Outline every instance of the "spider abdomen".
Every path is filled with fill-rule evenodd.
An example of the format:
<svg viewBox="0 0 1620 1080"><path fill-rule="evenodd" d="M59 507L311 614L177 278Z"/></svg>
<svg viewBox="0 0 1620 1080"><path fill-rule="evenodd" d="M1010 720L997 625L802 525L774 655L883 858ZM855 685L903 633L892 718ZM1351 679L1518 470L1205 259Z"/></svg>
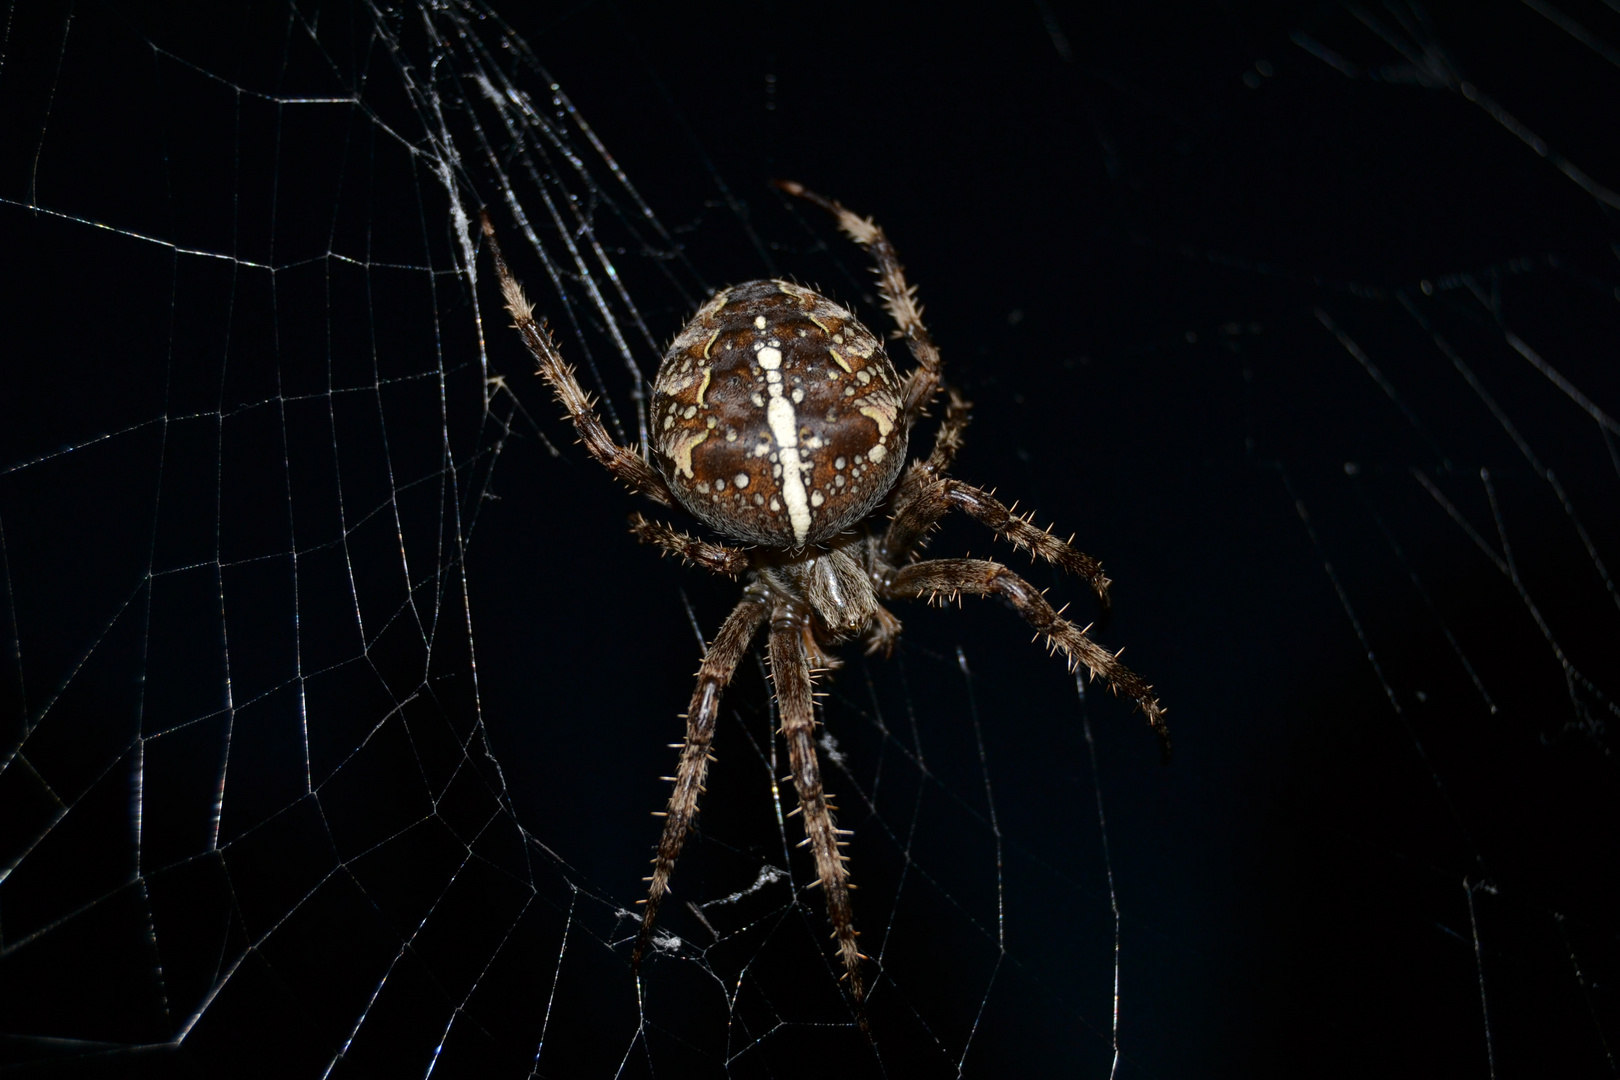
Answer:
<svg viewBox="0 0 1620 1080"><path fill-rule="evenodd" d="M669 486L686 510L726 536L767 546L796 549L825 542L865 517L892 487L906 459L907 433L900 405L900 382L880 340L843 308L810 289L784 281L760 280L724 288L706 303L676 336L655 378L651 418L654 459Z"/></svg>

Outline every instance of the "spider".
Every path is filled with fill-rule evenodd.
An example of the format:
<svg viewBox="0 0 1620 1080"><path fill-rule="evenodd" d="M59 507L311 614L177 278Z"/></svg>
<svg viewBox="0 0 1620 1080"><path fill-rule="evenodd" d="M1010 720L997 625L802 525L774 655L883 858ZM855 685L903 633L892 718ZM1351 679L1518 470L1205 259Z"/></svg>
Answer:
<svg viewBox="0 0 1620 1080"><path fill-rule="evenodd" d="M944 515L958 508L1009 543L1084 579L1107 609L1109 581L1098 562L1002 504L987 491L947 476L968 422L970 402L948 389L944 413L929 456L906 463L909 433L943 388L941 361L894 249L879 225L796 183L775 180L777 188L828 211L847 235L873 257L882 302L916 363L907 376L898 375L881 341L850 312L812 289L784 280L752 280L717 291L676 335L653 381L651 453L615 443L503 258L487 211L481 219L507 309L544 377L591 455L631 490L665 507L682 507L730 543L706 541L635 513L630 520L635 537L716 574L747 577L743 595L705 651L686 718L686 730L631 962L637 972L703 791L721 696L756 635L767 626L769 671L804 826L846 981L863 1029L865 989L842 838L817 760L813 687L816 676L840 666L831 649L859 637L870 654L892 652L902 625L882 602L903 597L942 601L968 594L1000 596L1068 660L1134 701L1169 752L1165 713L1150 686L1048 604L1040 591L998 562L963 558L917 559L916 551Z"/></svg>

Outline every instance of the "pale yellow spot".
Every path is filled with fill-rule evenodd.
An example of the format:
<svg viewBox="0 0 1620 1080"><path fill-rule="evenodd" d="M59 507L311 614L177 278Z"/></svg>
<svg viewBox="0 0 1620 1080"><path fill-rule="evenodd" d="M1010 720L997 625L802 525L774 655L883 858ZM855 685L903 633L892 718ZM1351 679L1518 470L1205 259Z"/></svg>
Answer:
<svg viewBox="0 0 1620 1080"><path fill-rule="evenodd" d="M886 437L894 427L894 423L897 413L897 408L893 400L884 395L872 394L866 400L874 403L861 405L858 410L860 414L874 421L878 426L880 439Z"/></svg>
<svg viewBox="0 0 1620 1080"><path fill-rule="evenodd" d="M698 388L696 402L698 406L704 406L704 395L712 379L712 368L705 367L702 380Z"/></svg>
<svg viewBox="0 0 1620 1080"><path fill-rule="evenodd" d="M853 370L850 365L840 353L838 350L829 346L828 351L837 364L845 371L853 374Z"/></svg>
<svg viewBox="0 0 1620 1080"><path fill-rule="evenodd" d="M710 359L710 351L714 343L720 335L721 329L716 329L706 343L702 351L702 355L705 360Z"/></svg>
<svg viewBox="0 0 1620 1080"><path fill-rule="evenodd" d="M808 314L807 317L818 327L825 333L831 334L829 328L812 314Z"/></svg>
<svg viewBox="0 0 1620 1080"><path fill-rule="evenodd" d="M693 450L708 437L709 432L706 428L695 432L689 431L682 433L672 449L671 456L678 472L683 473L689 478L694 478L694 473L691 462Z"/></svg>

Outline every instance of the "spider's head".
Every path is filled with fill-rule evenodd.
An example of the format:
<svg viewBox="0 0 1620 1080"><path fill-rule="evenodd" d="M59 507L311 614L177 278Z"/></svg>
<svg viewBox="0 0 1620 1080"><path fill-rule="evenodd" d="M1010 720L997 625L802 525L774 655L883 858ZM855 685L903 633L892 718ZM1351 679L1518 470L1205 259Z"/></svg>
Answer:
<svg viewBox="0 0 1620 1080"><path fill-rule="evenodd" d="M671 489L689 512L729 538L792 551L825 542L866 517L891 489L906 461L907 435L900 407L900 381L879 339L858 322L853 314L812 290L785 281L763 280L734 285L717 293L676 336L656 375L651 417L653 455Z"/></svg>

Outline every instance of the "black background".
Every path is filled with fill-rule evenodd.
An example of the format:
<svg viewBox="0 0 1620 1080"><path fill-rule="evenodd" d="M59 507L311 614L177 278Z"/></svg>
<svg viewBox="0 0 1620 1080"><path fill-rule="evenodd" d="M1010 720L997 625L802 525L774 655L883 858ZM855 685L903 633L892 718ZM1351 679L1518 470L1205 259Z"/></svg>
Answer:
<svg viewBox="0 0 1620 1080"><path fill-rule="evenodd" d="M771 272L818 283L880 323L859 254L765 183L790 176L879 218L904 256L953 379L978 405L958 474L1020 500L1103 560L1117 586L1104 640L1158 685L1177 741L1170 766L1123 704L1075 684L996 606L910 610L896 660L851 662L832 679L825 718L849 764L842 793L866 946L882 950L868 1045L838 994L814 891L795 907L782 883L708 912L721 942L677 904L664 923L687 944L630 977L629 922L693 668L737 587L654 558L623 527L631 504L572 443L482 280L469 291L445 190L422 153L431 118L401 87L437 87L463 159L454 179L462 206L492 205L517 270L618 417L631 418L631 384L574 282L563 305L470 132L492 116L457 60L432 64L422 16L345 7L17 6L0 75L0 220L7 260L0 506L8 593L4 771L0 773L0 1068L21 1075L676 1075L1106 1075L1114 1058L1112 870L1119 905L1119 1075L1613 1074L1617 1013L1613 703L1620 618L1603 566L1620 564L1613 436L1511 347L1514 334L1603 410L1619 398L1615 218L1618 15L1600 3L1532 6L1009 5L962 13L884 5L597 5L503 13L544 70L501 48L489 60L542 103L555 78L670 233L677 260L638 248L600 207L606 243L652 339L666 341L706 288ZM764 762L770 705L756 664L730 692L702 826L677 871L675 899L712 903L785 862ZM544 218L508 136L486 129L520 206ZM958 522L932 550L986 555L990 539ZM1084 591L1036 567L1030 576L1090 619ZM483 411L479 317L490 369L514 389ZM464 32L499 42L501 26L479 17ZM592 165L616 206L627 191Z"/></svg>

